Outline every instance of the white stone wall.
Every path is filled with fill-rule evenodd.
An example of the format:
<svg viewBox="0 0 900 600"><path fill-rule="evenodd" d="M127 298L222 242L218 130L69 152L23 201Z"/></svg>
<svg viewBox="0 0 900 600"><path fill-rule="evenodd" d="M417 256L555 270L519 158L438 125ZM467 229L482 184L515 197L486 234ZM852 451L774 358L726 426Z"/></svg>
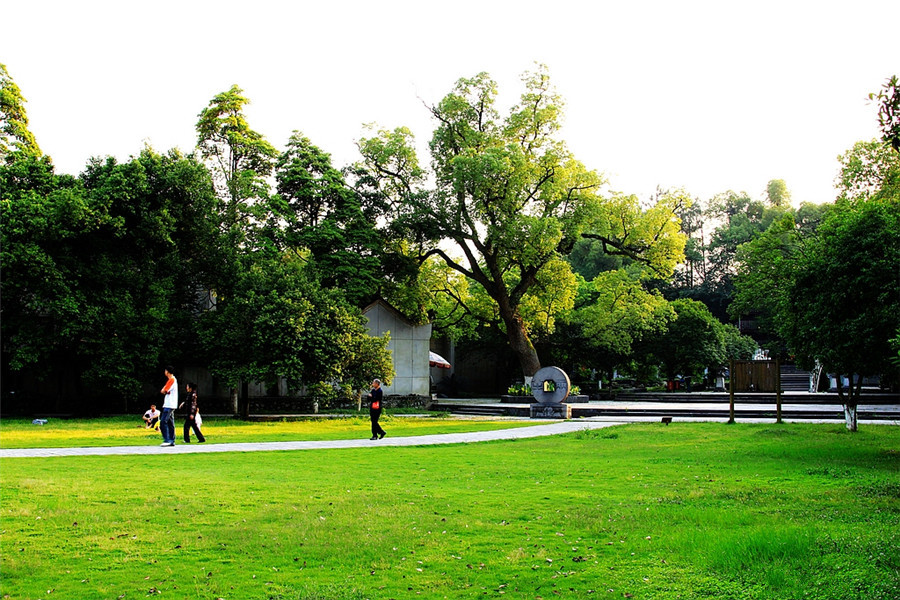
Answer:
<svg viewBox="0 0 900 600"><path fill-rule="evenodd" d="M368 320L369 333L374 337L379 337L390 331L388 347L392 352L395 375L391 386L384 386L384 394L389 395L419 395L426 396L430 395L429 349L431 334L431 324L416 326L411 324L400 314L383 302L377 302L369 306L364 313Z"/></svg>

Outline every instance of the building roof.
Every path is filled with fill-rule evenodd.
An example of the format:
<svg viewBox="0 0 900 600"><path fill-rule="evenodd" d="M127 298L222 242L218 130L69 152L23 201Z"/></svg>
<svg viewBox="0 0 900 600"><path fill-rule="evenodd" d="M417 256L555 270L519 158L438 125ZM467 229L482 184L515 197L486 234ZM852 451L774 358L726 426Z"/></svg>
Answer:
<svg viewBox="0 0 900 600"><path fill-rule="evenodd" d="M418 326L412 321L396 308L386 301L382 299L377 299L365 307L362 311L363 315L379 306L383 307L391 313L397 318L412 327Z"/></svg>

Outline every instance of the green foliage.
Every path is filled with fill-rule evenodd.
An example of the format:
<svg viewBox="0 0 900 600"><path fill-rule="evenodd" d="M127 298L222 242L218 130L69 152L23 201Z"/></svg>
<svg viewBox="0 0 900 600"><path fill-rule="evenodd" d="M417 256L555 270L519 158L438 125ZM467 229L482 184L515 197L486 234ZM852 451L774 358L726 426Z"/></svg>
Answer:
<svg viewBox="0 0 900 600"><path fill-rule="evenodd" d="M734 317L754 311L760 312L764 323L771 329L777 331L777 321L782 319L783 303L787 301L787 290L796 268L796 262L802 253L807 235L799 229L792 216L787 216L774 224L764 233L752 242L741 246L736 256L738 263L737 281L734 304L729 309Z"/></svg>
<svg viewBox="0 0 900 600"><path fill-rule="evenodd" d="M373 341L367 334L364 318L358 310L347 304L340 292L322 287L310 275L302 257L291 253L269 258L259 253L246 256L247 266L240 273L230 296L217 295L215 309L206 311L200 322L200 339L208 357L211 371L229 385L235 386L241 381L257 381L271 384L283 377L294 391L305 385L318 385L320 394L325 396L324 387L343 380L361 387L364 378L381 376L388 381L393 372L386 347L387 339Z"/></svg>
<svg viewBox="0 0 900 600"><path fill-rule="evenodd" d="M111 158L91 160L80 179L55 175L50 159L22 149L23 138L12 135L16 145L0 166L0 199L2 210L2 261L4 361L15 371L50 376L75 393L66 402L83 406L82 390L134 397L158 372L160 364L206 366L226 384L251 381L270 383L284 377L295 390L303 384L359 383L361 369L388 382L393 372L385 339L369 339L359 309L347 303L345 293L358 302L376 278L378 241L356 201L324 154L297 135L281 165L284 196L269 200L267 179L274 165L275 149L248 126L242 111L248 100L234 87L213 99L198 120L199 150L211 169L174 151L162 156L148 148L123 165ZM10 127L26 124L20 95L3 70L3 108ZM322 216L311 223L311 207L316 198L324 204Z"/></svg>
<svg viewBox="0 0 900 600"><path fill-rule="evenodd" d="M458 286L447 286L453 298L446 306L454 306L470 318L504 333L526 376L535 372L540 365L532 340L553 333L558 315L572 307L576 287L570 266L563 260L582 236L592 235L608 253L620 254L660 274L670 273L681 256L683 246L672 211L680 200L670 197L644 211L633 195L604 199L598 194L603 178L577 161L558 136L563 103L552 87L545 67L524 75L525 92L504 119L496 108L497 84L485 73L459 80L453 90L431 109L438 122L430 146L434 176L434 188L427 189L407 129L380 133L359 143L364 159L357 172L369 174L367 180L386 200L391 230L405 236L420 262L435 255L473 284L466 294L454 293Z"/></svg>
<svg viewBox="0 0 900 600"><path fill-rule="evenodd" d="M633 268L640 268L642 277L670 278L677 264L684 259L685 238L681 233L677 215L693 201L682 189L659 194L654 203L648 208L643 207L637 197L632 195L615 194L598 205L598 210L581 235L586 238L600 240L603 244L604 251L610 254L628 257Z"/></svg>
<svg viewBox="0 0 900 600"><path fill-rule="evenodd" d="M747 360L751 359L758 348L758 344L752 337L742 334L736 326L729 324L724 324L718 321L718 326L722 334L723 342L723 355L714 362L707 365L714 368L724 368L729 360Z"/></svg>
<svg viewBox="0 0 900 600"><path fill-rule="evenodd" d="M677 374L691 375L708 366L722 365L725 361L724 329L721 324L702 303L687 299L677 299L670 304L676 316L669 322L665 333L653 336L642 343L642 349L660 363L668 379L673 380Z"/></svg>
<svg viewBox="0 0 900 600"><path fill-rule="evenodd" d="M601 272L592 282L585 281L579 277L579 289L574 308L562 315L556 332L540 348L548 360L573 372L580 368L597 369L608 374L629 362L638 342L665 331L667 322L675 316L673 310L658 292L649 292L637 277L624 269Z"/></svg>
<svg viewBox="0 0 900 600"><path fill-rule="evenodd" d="M883 135L882 140L889 144L895 151L900 152L900 79L895 75L887 80L880 91L869 95L870 100L879 101L878 120Z"/></svg>
<svg viewBox="0 0 900 600"><path fill-rule="evenodd" d="M14 153L25 155L35 158L40 158L42 153L32 133L28 128L28 117L24 106L25 100L19 88L10 76L5 65L0 62L0 160L8 163L16 160Z"/></svg>
<svg viewBox="0 0 900 600"><path fill-rule="evenodd" d="M594 347L598 350L614 354L625 355L630 354L635 341L665 330L667 322L675 316L671 308L658 293L648 291L623 269L602 273L591 282L584 282L584 293L588 295L582 309L573 314L573 321L581 324L584 336L591 340Z"/></svg>
<svg viewBox="0 0 900 600"><path fill-rule="evenodd" d="M582 238L576 242L571 252L567 255L566 260L571 264L573 272L589 282L603 272L616 270L622 267L625 261L624 257L610 254L604 251L602 241L588 238Z"/></svg>
<svg viewBox="0 0 900 600"><path fill-rule="evenodd" d="M532 396L532 391L530 386L524 383L516 383L509 386L507 390L507 394L515 396Z"/></svg>
<svg viewBox="0 0 900 600"><path fill-rule="evenodd" d="M679 211L683 233L688 236L685 252L686 262L676 273L671 284L661 283L660 288L668 299L689 298L703 302L717 318L725 322L730 314L740 314L737 310L731 308L734 292L734 278L740 266L739 247L761 236L771 225L789 216L805 231L815 229L824 209L820 204L803 203L795 210L790 203L790 193L784 180L776 179L768 182L765 200L754 200L747 193L730 191L716 195L707 202L694 201Z"/></svg>
<svg viewBox="0 0 900 600"><path fill-rule="evenodd" d="M900 285L895 269L900 262L900 198L882 201L861 201L853 205L839 204L817 231L815 242L809 245L798 263L786 295L785 308L787 320L784 333L791 348L800 356L821 361L829 372L873 375L886 372L890 355L889 336L900 328Z"/></svg>
<svg viewBox="0 0 900 600"><path fill-rule="evenodd" d="M318 280L326 287L341 288L352 305L362 306L379 296L383 271L381 251L384 242L372 221L364 214L359 197L345 182L342 174L331 165L330 157L297 131L289 139L287 150L280 155L276 164L277 196L272 199L274 222L269 226L273 236L283 238L281 244L287 247L310 249Z"/></svg>
<svg viewBox="0 0 900 600"><path fill-rule="evenodd" d="M839 157L841 171L837 183L839 191L838 201L852 201L883 198L900 198L900 158L888 145L876 140L858 142L850 149Z"/></svg>
<svg viewBox="0 0 900 600"><path fill-rule="evenodd" d="M268 183L266 179L271 173L277 151L261 134L250 128L243 111L245 106L250 103L239 86L233 85L228 91L217 94L201 112L196 127L200 155L210 165L220 196L227 200L226 211L223 221L226 227L245 226L264 215L264 205L257 202L268 197Z"/></svg>
<svg viewBox="0 0 900 600"><path fill-rule="evenodd" d="M286 151L280 155L262 136L249 127L242 110L249 101L235 85L228 91L216 96L201 113L197 125L199 150L219 179L225 207L219 216L224 236L221 248L231 267L220 272L213 288L215 308L204 313L199 325L200 338L212 372L232 387L247 381L273 383L282 377L292 390L306 386L326 404L337 395L348 393L341 386L362 386L361 379L379 376L389 381L393 373L386 339L373 340L366 335L365 322L357 307L377 292L379 238L363 213L358 198L331 165L329 156L296 131L290 138ZM274 167L278 194L269 199L267 179Z"/></svg>
<svg viewBox="0 0 900 600"><path fill-rule="evenodd" d="M900 197L890 181L883 187L865 190L859 186L845 186L845 192L857 198L840 200L826 215L812 237L788 219L779 222L759 238L741 249L742 266L738 279L736 307L740 310L760 310L800 362L811 365L818 360L831 373L870 375L890 373L892 350L888 339L900 326L900 286L895 275L900 258ZM845 400L852 406L860 389L855 385ZM845 180L876 182L871 172L860 180L854 176ZM853 157L863 148L873 150L876 146L856 144ZM885 165L890 173L897 166ZM899 162L895 152L893 162Z"/></svg>
<svg viewBox="0 0 900 600"><path fill-rule="evenodd" d="M708 245L709 264L707 279L714 281L720 287L730 291L735 270L735 262L738 246L752 240L764 231L774 222L790 212L790 207L773 203L772 207L766 206L763 202L751 200L745 193L728 192L717 196L711 203L710 211L712 215L724 220L724 224L714 230ZM785 189L782 194L787 194Z"/></svg>
<svg viewBox="0 0 900 600"><path fill-rule="evenodd" d="M47 158L24 157L12 163L0 165L0 193L3 226L0 230L0 250L2 258L3 319L2 327L11 366L16 369L38 362L56 353L68 352L67 342L76 337L80 300L76 291L77 277L71 270L80 268L80 260L72 255L77 247L83 247L83 232L95 229L109 220L91 209L80 186L72 186L54 174L52 165Z"/></svg>
<svg viewBox="0 0 900 600"><path fill-rule="evenodd" d="M65 372L76 372L87 389L110 389L127 396L135 397L150 374L188 349L190 315L204 263L210 259L208 246L209 215L216 205L206 170L196 163L173 152L164 157L148 149L127 163L92 161L78 181L54 174L49 159L26 156L0 168L3 194L3 241L4 339L8 341L10 366L61 377Z"/></svg>
<svg viewBox="0 0 900 600"><path fill-rule="evenodd" d="M767 187L767 200L771 206L780 207L790 206L791 200L791 195L784 180L779 179L769 180Z"/></svg>

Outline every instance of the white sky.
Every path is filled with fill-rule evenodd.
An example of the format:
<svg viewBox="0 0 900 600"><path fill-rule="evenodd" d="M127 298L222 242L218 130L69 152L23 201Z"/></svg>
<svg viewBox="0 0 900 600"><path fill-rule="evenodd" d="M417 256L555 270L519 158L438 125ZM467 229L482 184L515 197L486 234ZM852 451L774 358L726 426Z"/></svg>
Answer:
<svg viewBox="0 0 900 600"><path fill-rule="evenodd" d="M785 179L794 201L832 202L838 157L856 141L877 137L876 108L866 97L900 69L900 3L895 0L710 2L685 1L491 0L418 1L158 0L153 2L9 0L0 9L0 60L24 93L31 128L44 152L51 155L59 172L78 174L91 156L113 155L124 161L148 143L158 151L194 149L196 117L213 96L237 83L253 103L246 109L250 125L281 150L293 129L302 131L340 167L357 159L355 141L363 135L362 123L376 122L380 127L410 126L424 149L434 127L422 102L436 104L458 80L486 70L499 82L502 106L516 102L521 91L520 74L542 61L568 106L563 137L581 162L607 175L613 189L648 198L657 187L681 187L702 200L730 189L762 198L769 179Z"/></svg>

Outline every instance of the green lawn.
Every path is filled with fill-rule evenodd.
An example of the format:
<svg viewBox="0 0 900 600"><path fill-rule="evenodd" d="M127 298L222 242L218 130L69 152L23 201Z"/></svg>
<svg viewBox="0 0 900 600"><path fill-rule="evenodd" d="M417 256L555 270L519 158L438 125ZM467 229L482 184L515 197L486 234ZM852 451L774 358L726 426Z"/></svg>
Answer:
<svg viewBox="0 0 900 600"><path fill-rule="evenodd" d="M5 598L160 598L310 600L438 598L573 598L894 599L900 589L900 427L868 426L851 435L839 425L655 424L630 425L548 438L434 447L376 447L360 449L218 454L3 459L0 495L0 595Z"/></svg>
<svg viewBox="0 0 900 600"><path fill-rule="evenodd" d="M160 432L144 429L142 419L130 417L117 417L100 419L50 419L46 425L33 425L31 419L3 419L0 423L0 448L127 446L158 445L162 440ZM360 416L277 422L251 422L230 418L205 417L201 429L210 443L287 441L328 440L367 438L372 434L367 412ZM529 421L493 420L460 420L448 418L422 418L402 416L394 417L388 414L379 420L390 436L413 436L501 429L535 425ZM184 418L180 416L176 418L176 442L181 443ZM192 431L191 440L197 441Z"/></svg>

